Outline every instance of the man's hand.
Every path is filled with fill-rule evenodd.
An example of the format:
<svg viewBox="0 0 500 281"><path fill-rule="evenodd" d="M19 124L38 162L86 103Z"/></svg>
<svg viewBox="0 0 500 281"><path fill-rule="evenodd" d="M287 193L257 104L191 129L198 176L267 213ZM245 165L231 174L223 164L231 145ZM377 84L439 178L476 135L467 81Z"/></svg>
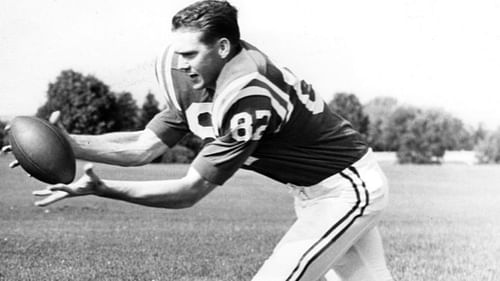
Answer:
<svg viewBox="0 0 500 281"><path fill-rule="evenodd" d="M12 151L12 149L11 145L6 145L1 148L1 152L3 153L7 153ZM4 127L4 131L6 135L7 134L11 127L11 126L12 125L8 124Z"/></svg>
<svg viewBox="0 0 500 281"><path fill-rule="evenodd" d="M41 200L35 202L35 205L41 207L49 205L65 198L87 195L93 194L97 194L99 190L104 184L97 175L93 172L93 168L92 164L86 164L84 168L84 174L81 178L74 182L70 184L58 184L49 186L45 189L32 192L34 196L46 196Z"/></svg>
<svg viewBox="0 0 500 281"><path fill-rule="evenodd" d="M48 122L58 127L61 131L68 141L71 141L69 134L66 129L62 123L60 119L61 113L60 111L55 111L51 113Z"/></svg>
<svg viewBox="0 0 500 281"><path fill-rule="evenodd" d="M60 111L55 111L53 112L52 112L49 118L49 122L54 125L55 125L60 128L64 135L69 141L70 139L69 135L60 121ZM1 148L1 153L6 154L12 152L12 146L10 145L6 145ZM18 161L14 159L9 165L10 168L15 168L19 166L20 165ZM7 134L11 127L9 123L8 125L5 126L4 131Z"/></svg>
<svg viewBox="0 0 500 281"><path fill-rule="evenodd" d="M1 150L2 154L6 154L12 152L12 146L10 145L6 145L1 148ZM9 165L10 168L14 168L20 165L18 161L17 160L13 160ZM10 129L10 124L9 124L5 126L4 131L7 134Z"/></svg>

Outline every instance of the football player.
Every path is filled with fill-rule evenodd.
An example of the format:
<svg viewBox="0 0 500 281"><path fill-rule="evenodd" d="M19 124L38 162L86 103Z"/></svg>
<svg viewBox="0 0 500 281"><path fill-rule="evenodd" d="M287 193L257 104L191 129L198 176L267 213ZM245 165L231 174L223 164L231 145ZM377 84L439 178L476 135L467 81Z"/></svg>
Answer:
<svg viewBox="0 0 500 281"><path fill-rule="evenodd" d="M222 185L240 168L249 169L282 183L294 193L297 219L253 278L254 281L326 280L332 268L342 280L392 280L385 261L381 238L376 226L389 199L387 181L367 144L351 124L330 110L309 84L298 78L289 70L276 65L254 46L240 39L236 9L226 1L205 0L193 4L178 12L172 19L172 43L158 59L156 75L167 99L167 109L156 115L144 131L105 134L100 136L68 135L76 156L81 159L117 165L143 165L158 157L190 131L204 139L206 144L195 158L185 176L175 180L147 181L126 181L101 179L87 166L83 177L70 185L58 184L33 193L45 197L35 204L45 206L64 198L91 194L149 206L168 208L181 208L190 207L218 186Z"/></svg>

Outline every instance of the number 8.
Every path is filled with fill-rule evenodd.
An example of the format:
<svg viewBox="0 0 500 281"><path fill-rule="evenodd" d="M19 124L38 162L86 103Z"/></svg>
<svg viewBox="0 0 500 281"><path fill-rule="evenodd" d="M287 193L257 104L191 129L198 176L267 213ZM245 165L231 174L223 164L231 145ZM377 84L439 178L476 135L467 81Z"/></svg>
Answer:
<svg viewBox="0 0 500 281"><path fill-rule="evenodd" d="M252 115L246 112L242 112L234 115L231 120L230 126L233 139L237 141L241 141L245 142L251 139L255 141L259 140L262 136L264 132L268 125L269 119L272 113L268 110L258 110L255 112L257 120L264 120L265 124L260 125L254 132L252 127L253 123Z"/></svg>
<svg viewBox="0 0 500 281"><path fill-rule="evenodd" d="M230 126L231 128L232 133L232 137L237 141L241 141L245 142L249 140L252 136L252 117L249 113L245 112L241 112L241 113L236 114L232 117Z"/></svg>

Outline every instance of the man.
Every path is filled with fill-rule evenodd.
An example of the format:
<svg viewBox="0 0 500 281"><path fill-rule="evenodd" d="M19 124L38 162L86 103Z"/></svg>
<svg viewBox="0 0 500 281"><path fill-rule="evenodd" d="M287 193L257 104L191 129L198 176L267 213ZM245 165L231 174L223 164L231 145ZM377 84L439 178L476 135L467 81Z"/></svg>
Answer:
<svg viewBox="0 0 500 281"><path fill-rule="evenodd" d="M236 9L225 1L208 0L195 3L178 12L172 19L173 43L158 60L157 77L166 93L168 108L154 118L143 132L110 134L99 136L68 136L77 157L86 160L118 165L139 165L147 163L177 143L186 132L191 131L206 140L206 144L194 160L185 177L174 180L150 181L129 181L101 180L88 166L84 176L72 184L49 186L46 190L36 191L34 195L47 196L35 204L45 206L64 198L91 194L150 206L168 208L183 208L191 206L229 178L240 168L250 169L287 185L294 193L297 219L252 280L256 281L303 280L320 281L331 268L344 280L392 280L385 263L381 239L376 226L382 211L387 204L387 181L362 138L347 121L331 112L310 86L286 69L277 67L260 51L240 39Z"/></svg>

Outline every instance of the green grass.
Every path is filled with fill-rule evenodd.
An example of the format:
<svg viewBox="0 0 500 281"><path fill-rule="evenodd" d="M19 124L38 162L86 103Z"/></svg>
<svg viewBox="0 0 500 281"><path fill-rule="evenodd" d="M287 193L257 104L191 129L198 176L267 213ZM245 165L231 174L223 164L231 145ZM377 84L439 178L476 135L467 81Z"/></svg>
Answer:
<svg viewBox="0 0 500 281"><path fill-rule="evenodd" d="M43 188L43 184L25 176L21 169L9 170L8 163L12 157L0 157L0 280L243 280L249 280L293 221L292 199L284 187L254 173L242 171L224 186L216 190L193 208L182 210L167 210L150 208L94 197L77 198L59 202L47 208L33 207L32 190ZM381 224L389 267L396 280L500 280L500 166L477 166L455 165L433 166L403 166L383 164L391 183L391 204ZM178 177L186 171L187 165L151 165L140 168L117 168L98 164L94 170L104 178L125 179L157 179Z"/></svg>
<svg viewBox="0 0 500 281"><path fill-rule="evenodd" d="M455 165L431 166L393 166L385 166L385 170L392 183L392 203L382 224L382 231L384 236L390 268L398 280L500 280L500 166L477 166Z"/></svg>

